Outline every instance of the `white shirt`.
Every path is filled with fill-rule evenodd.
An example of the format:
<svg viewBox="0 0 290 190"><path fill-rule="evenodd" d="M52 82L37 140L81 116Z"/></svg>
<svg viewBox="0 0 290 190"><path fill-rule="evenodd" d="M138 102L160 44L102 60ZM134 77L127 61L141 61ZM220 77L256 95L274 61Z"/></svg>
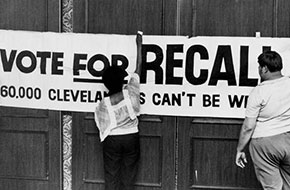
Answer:
<svg viewBox="0 0 290 190"><path fill-rule="evenodd" d="M253 118L257 118L257 123L252 138L266 137L281 134L290 131L290 77L282 77L274 80L268 80L263 82L254 88L250 94L246 110L246 117Z"/></svg>
<svg viewBox="0 0 290 190"><path fill-rule="evenodd" d="M137 116L139 115L140 107L140 77L135 73L132 74L128 84L124 86L122 91L109 97L105 97L102 101L97 104L95 111L95 121L99 130L99 134L102 142L108 135L120 135L136 133L138 132L138 121ZM117 98L121 96L123 99L113 106L111 103L111 99Z"/></svg>

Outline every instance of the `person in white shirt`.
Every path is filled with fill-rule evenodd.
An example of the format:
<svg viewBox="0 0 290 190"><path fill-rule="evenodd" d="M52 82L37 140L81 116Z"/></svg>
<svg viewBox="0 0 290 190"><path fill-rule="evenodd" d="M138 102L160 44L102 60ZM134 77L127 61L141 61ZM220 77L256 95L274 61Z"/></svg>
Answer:
<svg viewBox="0 0 290 190"><path fill-rule="evenodd" d="M137 58L136 69L129 79L128 84L123 84L125 83L124 79L128 74L125 70L118 66L111 66L107 69L105 71L102 78L105 86L109 90L108 95L96 106L95 113L95 118L96 124L99 130L99 134L103 147L104 170L105 176L105 190L131 190L134 188L134 184L138 170L138 166L140 155L140 148L138 124L138 119L140 108L140 78L142 58L141 56L142 38L142 34L138 33L136 38L137 50Z"/></svg>
<svg viewBox="0 0 290 190"><path fill-rule="evenodd" d="M290 78L282 75L281 71L283 67L281 55L274 51L269 51L262 53L258 58L259 68L259 73L262 82L252 90L249 96L248 102L245 114L245 119L241 128L239 140L237 148L236 159L236 165L242 168L244 168L247 161L245 153L243 151L246 145L250 142L249 149L254 166L256 175L263 188L267 190L290 190Z"/></svg>

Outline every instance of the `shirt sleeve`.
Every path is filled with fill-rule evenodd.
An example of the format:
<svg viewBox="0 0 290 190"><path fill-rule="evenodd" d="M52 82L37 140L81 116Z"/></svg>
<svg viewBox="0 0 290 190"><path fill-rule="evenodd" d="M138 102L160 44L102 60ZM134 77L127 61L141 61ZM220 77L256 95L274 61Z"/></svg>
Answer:
<svg viewBox="0 0 290 190"><path fill-rule="evenodd" d="M97 106L95 110L94 117L95 115L95 121L98 128L100 132L101 133L102 133L107 129L110 124L110 120L108 111L106 106L104 102L102 102L104 101L100 102Z"/></svg>
<svg viewBox="0 0 290 190"><path fill-rule="evenodd" d="M138 74L134 73L132 73L131 75L130 73L130 78L128 83L125 88L126 90L127 88L130 98L130 99L132 103L133 108L136 115L139 115L140 109L140 78Z"/></svg>
<svg viewBox="0 0 290 190"><path fill-rule="evenodd" d="M130 73L130 77L128 85L130 88L134 88L134 91L138 90L139 92L140 88L140 78L138 74L134 73L132 73L131 75Z"/></svg>
<svg viewBox="0 0 290 190"><path fill-rule="evenodd" d="M262 104L262 100L261 96L259 92L259 88L255 87L251 92L249 96L245 113L245 116L251 118L257 118L259 115L261 108Z"/></svg>

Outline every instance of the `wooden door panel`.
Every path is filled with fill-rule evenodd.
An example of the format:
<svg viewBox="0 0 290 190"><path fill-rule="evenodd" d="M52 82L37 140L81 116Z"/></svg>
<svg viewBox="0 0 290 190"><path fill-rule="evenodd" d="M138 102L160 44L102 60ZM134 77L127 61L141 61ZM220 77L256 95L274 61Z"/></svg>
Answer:
<svg viewBox="0 0 290 190"><path fill-rule="evenodd" d="M140 132L140 138L141 154L140 167L136 184L136 189L141 190L146 190L169 189L173 188L175 183L174 178L175 164L175 145L175 130L166 130L170 123L174 123L175 119L170 117L155 118L147 118L141 117L139 126ZM73 189L91 190L94 189L104 189L103 159L102 156L102 146L100 142L97 128L92 114L78 113L73 114L74 121L73 134Z"/></svg>
<svg viewBox="0 0 290 190"><path fill-rule="evenodd" d="M233 189L261 189L257 181L253 170L253 166L248 151L247 154L249 163L245 169L238 168L235 164L235 157L236 149L240 127L242 123L242 120L205 118L178 118L179 160L178 159L179 167L178 184L180 189Z"/></svg>
<svg viewBox="0 0 290 190"><path fill-rule="evenodd" d="M0 153L6 156L0 157L0 174L3 178L28 179L43 180L47 180L49 171L47 166L48 160L48 136L47 132L31 131L13 131L9 130L5 131L3 130L0 135ZM34 163L37 163L37 167L34 167Z"/></svg>
<svg viewBox="0 0 290 190"><path fill-rule="evenodd" d="M1 107L0 118L0 189L11 190L23 189L24 190L41 190L60 189L60 167L61 163L60 158L60 134L61 128L59 125L59 113L55 111L29 109L17 108Z"/></svg>
<svg viewBox="0 0 290 190"><path fill-rule="evenodd" d="M276 26L276 30L273 31L277 34L272 36L276 37L274 36L281 37L289 37L290 35L290 11L289 13L290 1L288 0L280 0L275 2L277 3L276 6L274 8L275 11L274 12L276 15L275 20L276 18L276 23L275 21Z"/></svg>
<svg viewBox="0 0 290 190"><path fill-rule="evenodd" d="M136 34L137 30L142 30L147 35L175 34L176 10L176 1L174 0L121 0L117 1L111 0L89 0L85 1L81 0L74 0L74 32L97 33L124 34Z"/></svg>
<svg viewBox="0 0 290 190"><path fill-rule="evenodd" d="M99 140L98 132L94 121L93 114L85 113L73 113L73 122L72 151L72 188L76 190L83 189L83 190L95 188L96 189L103 189L104 178L103 169L102 146Z"/></svg>
<svg viewBox="0 0 290 190"><path fill-rule="evenodd" d="M140 168L138 176L137 181L138 190L145 189L143 190L172 189L175 187L175 146L176 140L175 136L176 132L175 117L153 116L148 115L146 116L140 116L140 123L139 127L140 131L141 149L141 155Z"/></svg>
<svg viewBox="0 0 290 190"><path fill-rule="evenodd" d="M0 28L3 29L24 30L35 31L53 31L58 32L60 28L59 18L60 12L60 5L59 0L25 0L21 1L17 0L0 0Z"/></svg>
<svg viewBox="0 0 290 190"><path fill-rule="evenodd" d="M274 17L273 13L274 1L272 0L257 0L253 1L249 0L240 1L218 0L196 0L196 35L223 36L254 36L256 31L260 31L263 36L273 36L273 23L267 21L272 21Z"/></svg>
<svg viewBox="0 0 290 190"><path fill-rule="evenodd" d="M182 35L203 36L255 36L255 32L260 31L262 37L280 37L289 36L290 32L289 15L289 10L290 2L286 0L258 0L254 1L250 0L241 0L237 1L227 0L185 0L181 2L180 30Z"/></svg>

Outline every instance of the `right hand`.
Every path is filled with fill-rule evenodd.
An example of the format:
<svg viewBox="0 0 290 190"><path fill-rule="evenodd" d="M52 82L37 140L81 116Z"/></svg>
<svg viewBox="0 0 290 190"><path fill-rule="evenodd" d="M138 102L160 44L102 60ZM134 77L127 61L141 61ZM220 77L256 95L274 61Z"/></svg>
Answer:
<svg viewBox="0 0 290 190"><path fill-rule="evenodd" d="M246 163L247 163L246 154L243 152L239 152L239 150L236 154L236 162L235 160L236 165L242 168L244 168Z"/></svg>
<svg viewBox="0 0 290 190"><path fill-rule="evenodd" d="M137 32L136 38L136 42L137 46L141 46L142 44L142 35L138 33Z"/></svg>

